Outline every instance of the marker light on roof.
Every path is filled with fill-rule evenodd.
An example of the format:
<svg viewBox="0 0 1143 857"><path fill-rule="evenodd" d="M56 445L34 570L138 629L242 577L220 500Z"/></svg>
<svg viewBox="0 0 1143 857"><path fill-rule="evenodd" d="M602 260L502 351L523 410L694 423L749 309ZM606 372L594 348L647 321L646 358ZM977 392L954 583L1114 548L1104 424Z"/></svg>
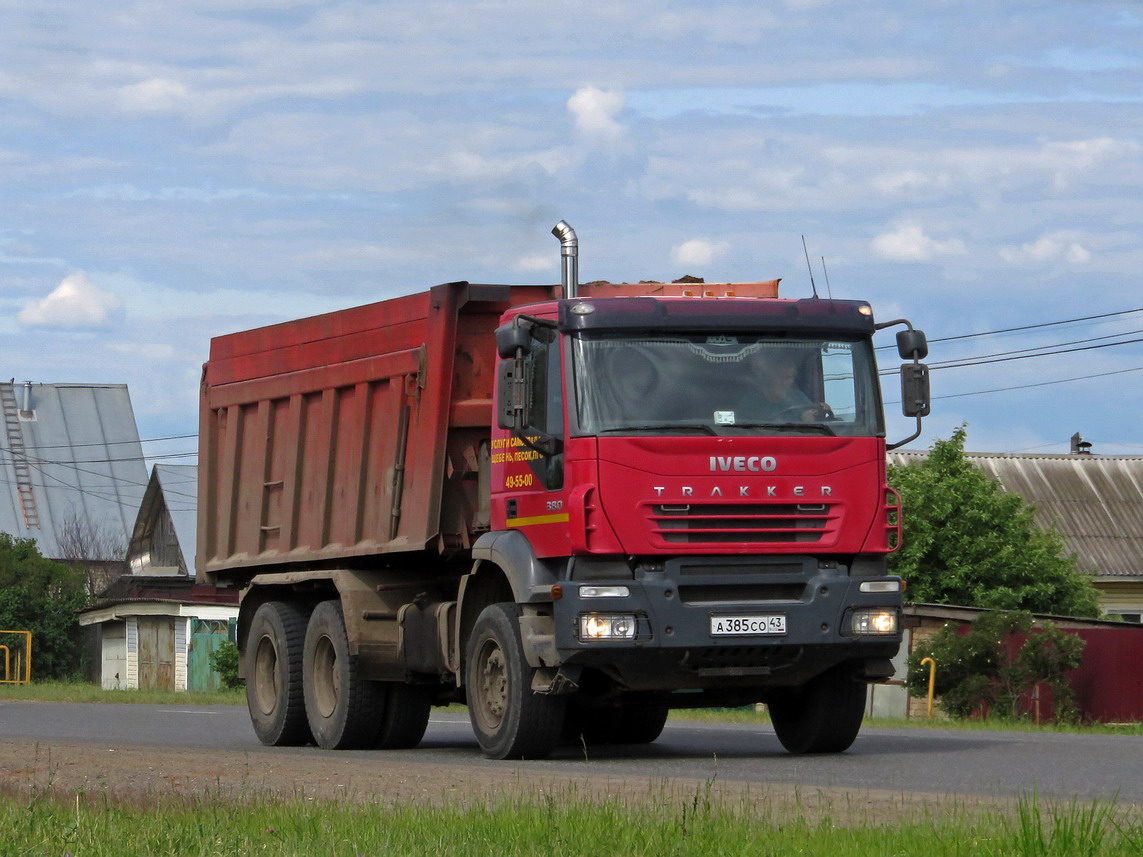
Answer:
<svg viewBox="0 0 1143 857"><path fill-rule="evenodd" d="M570 308L570 310L573 314L580 315L589 315L595 311L594 305L585 303L577 303Z"/></svg>

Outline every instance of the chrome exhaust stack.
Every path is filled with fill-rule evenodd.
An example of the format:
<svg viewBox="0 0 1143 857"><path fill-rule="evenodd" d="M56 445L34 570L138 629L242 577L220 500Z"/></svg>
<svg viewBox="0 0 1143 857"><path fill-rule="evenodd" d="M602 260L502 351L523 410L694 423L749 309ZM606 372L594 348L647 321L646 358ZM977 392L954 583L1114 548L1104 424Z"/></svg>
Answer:
<svg viewBox="0 0 1143 857"><path fill-rule="evenodd" d="M578 297L578 240L574 230L566 221L562 220L552 228L552 234L560 239L561 245L562 278L563 294L564 299L573 299Z"/></svg>

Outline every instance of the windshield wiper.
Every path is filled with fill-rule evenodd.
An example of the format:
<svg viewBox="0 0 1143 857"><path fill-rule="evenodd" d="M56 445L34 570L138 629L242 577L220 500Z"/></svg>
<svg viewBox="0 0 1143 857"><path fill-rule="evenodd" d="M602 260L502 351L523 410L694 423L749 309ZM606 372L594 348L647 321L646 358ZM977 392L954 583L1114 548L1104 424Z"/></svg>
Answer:
<svg viewBox="0 0 1143 857"><path fill-rule="evenodd" d="M732 426L726 427L788 431L802 433L813 433L836 436L836 432L827 424L820 423L787 422L785 423L736 423Z"/></svg>
<svg viewBox="0 0 1143 857"><path fill-rule="evenodd" d="M701 424L688 425L673 423L658 423L656 424L648 424L624 426L612 428L600 429L599 434L635 431L658 431L667 430L689 432L697 432L717 436L718 432L711 425Z"/></svg>

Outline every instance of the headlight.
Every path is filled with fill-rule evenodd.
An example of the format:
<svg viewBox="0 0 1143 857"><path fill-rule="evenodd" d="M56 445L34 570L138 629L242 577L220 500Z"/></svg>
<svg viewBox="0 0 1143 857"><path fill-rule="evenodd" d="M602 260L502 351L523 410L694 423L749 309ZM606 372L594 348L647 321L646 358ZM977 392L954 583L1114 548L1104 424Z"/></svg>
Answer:
<svg viewBox="0 0 1143 857"><path fill-rule="evenodd" d="M636 617L631 614L609 614L590 613L579 615L579 636L581 640L589 641L594 640L611 640L634 639L636 635Z"/></svg>
<svg viewBox="0 0 1143 857"><path fill-rule="evenodd" d="M856 635L895 635L898 631L897 611L889 609L857 609L851 615L851 630Z"/></svg>

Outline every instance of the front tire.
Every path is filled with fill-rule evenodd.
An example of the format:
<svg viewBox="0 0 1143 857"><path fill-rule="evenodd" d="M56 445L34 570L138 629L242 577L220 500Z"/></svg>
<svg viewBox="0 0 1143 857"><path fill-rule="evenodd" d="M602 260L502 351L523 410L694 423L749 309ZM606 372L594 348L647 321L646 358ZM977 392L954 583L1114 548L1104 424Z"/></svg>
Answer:
<svg viewBox="0 0 1143 857"><path fill-rule="evenodd" d="M383 684L358 677L356 659L350 655L342 608L338 600L320 602L310 617L305 637L303 660L303 682L307 720L315 742L324 749L353 749L373 746L377 739L385 708L387 687Z"/></svg>
<svg viewBox="0 0 1143 857"><path fill-rule="evenodd" d="M778 738L787 751L794 754L829 753L843 752L851 746L859 731L864 715L866 699L866 685L854 679L852 670L843 664L816 677L801 688L768 703L771 720Z"/></svg>
<svg viewBox="0 0 1143 857"><path fill-rule="evenodd" d="M269 601L259 606L254 615L246 638L245 663L247 704L254 729L261 743L268 746L297 746L309 743L312 739L306 716L303 688L302 664L307 612L304 607L285 601Z"/></svg>
<svg viewBox="0 0 1143 857"><path fill-rule="evenodd" d="M617 731L613 742L623 744L651 744L660 737L668 718L669 710L666 705L646 705L642 706L628 705L623 708Z"/></svg>
<svg viewBox="0 0 1143 857"><path fill-rule="evenodd" d="M520 637L518 605L499 603L488 606L478 616L468 643L465 673L469 714L475 735L484 753L492 759L536 759L548 756L560 740L567 697L535 694L531 689L532 670L525 659Z"/></svg>

